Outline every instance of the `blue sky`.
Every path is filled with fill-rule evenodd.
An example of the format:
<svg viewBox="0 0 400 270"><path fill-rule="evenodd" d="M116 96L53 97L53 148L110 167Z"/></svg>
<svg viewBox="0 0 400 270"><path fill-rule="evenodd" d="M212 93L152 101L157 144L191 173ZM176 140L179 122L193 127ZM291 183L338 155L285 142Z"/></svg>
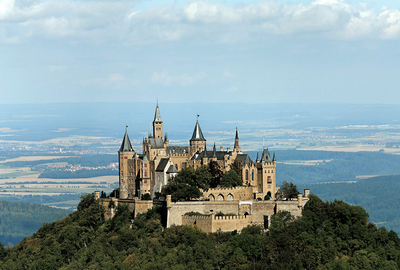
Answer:
<svg viewBox="0 0 400 270"><path fill-rule="evenodd" d="M129 101L191 102L300 103L369 103L400 104L400 43L400 1L348 1L332 0L298 1L130 1L0 0L0 104L27 103Z"/></svg>

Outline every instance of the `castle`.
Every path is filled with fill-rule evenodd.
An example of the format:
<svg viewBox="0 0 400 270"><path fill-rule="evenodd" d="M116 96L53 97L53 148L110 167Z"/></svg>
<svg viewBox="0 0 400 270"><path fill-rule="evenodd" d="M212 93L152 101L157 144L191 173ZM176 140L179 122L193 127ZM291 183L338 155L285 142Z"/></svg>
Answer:
<svg viewBox="0 0 400 270"><path fill-rule="evenodd" d="M220 169L224 173L230 170L233 163L237 163L241 169L241 177L243 180L243 186L251 187L253 199L264 198L267 194L270 198L274 198L277 191L275 173L276 165L275 154L272 159L268 149L264 149L260 159L257 154L257 158L254 163L248 155L243 153L240 149L238 131L236 128L236 135L234 141L233 150L229 147L225 150L221 146L218 152L214 143L213 151L207 151L207 142L202 132L198 119L197 119L191 139L189 141L189 146L170 146L168 136L163 133L163 124L158 103L157 102L153 124L153 134L143 139L142 150L142 154L136 153L132 147L126 130L119 152L119 198L124 199L139 197L144 194L149 193L153 199L156 193L161 191L162 187L167 184L168 180L175 175L183 168L191 167L196 168L203 165L208 165L212 161L216 161ZM213 200L218 199L213 194L209 194L208 199Z"/></svg>
<svg viewBox="0 0 400 270"><path fill-rule="evenodd" d="M168 227L175 225L193 225L206 232L242 230L241 229L251 224L258 224L267 229L270 223L270 216L280 211L288 211L295 216L301 215L302 208L308 200L309 190L305 190L304 194L299 194L295 200L285 201L276 199L276 194L279 189L276 185L276 164L275 153L272 158L268 150L264 148L260 159L258 153L255 161L241 151L239 144L239 136L237 128L232 150L229 146L225 150L221 146L218 152L214 143L212 151L207 151L207 142L202 132L197 118L193 133L188 146L170 146L167 134L163 134L163 125L159 106L157 102L153 124L153 133L143 139L142 148L142 154L137 153L132 146L126 129L119 152L119 198L101 199L101 203L106 211L106 219L114 216L114 205L126 204L135 216L146 211L154 206L160 206L163 210L164 225ZM149 194L154 199L171 177L175 176L180 170L190 167L197 168L215 161L223 173L229 171L236 162L241 171L242 186L230 188L213 188L203 191L203 197L199 199L185 202L172 202L170 194L163 200L141 200L142 195ZM196 212L202 215L192 216L186 215L190 212ZM99 192L95 192L96 198L99 198ZM222 214L229 214L226 216L219 216Z"/></svg>

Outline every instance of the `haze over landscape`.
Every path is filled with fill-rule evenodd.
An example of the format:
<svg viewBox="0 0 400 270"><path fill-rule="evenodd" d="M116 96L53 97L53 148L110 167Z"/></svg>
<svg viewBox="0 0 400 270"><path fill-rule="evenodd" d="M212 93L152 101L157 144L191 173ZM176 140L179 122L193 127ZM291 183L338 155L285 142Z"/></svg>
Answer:
<svg viewBox="0 0 400 270"><path fill-rule="evenodd" d="M369 221L400 234L400 202L397 197L400 190L400 65L400 2L392 0L381 1L303 0L281 1L144 1L0 0L0 194L0 243L14 245L36 232L43 223L49 223L74 212L76 216L82 215L77 209L82 196L100 189L108 195L118 187L118 153L126 127L134 150L141 154L143 138L152 132L155 105L159 104L164 128L172 145L188 145L197 117L209 147L233 147L236 127L239 133L241 149L253 159L265 148L276 154L276 179L279 186L284 181L295 183L300 191L308 189L324 201L342 200L349 204L364 207L369 214ZM108 228L120 228L117 221ZM0 263L3 256L0 244ZM47 224L41 230L50 230Z"/></svg>

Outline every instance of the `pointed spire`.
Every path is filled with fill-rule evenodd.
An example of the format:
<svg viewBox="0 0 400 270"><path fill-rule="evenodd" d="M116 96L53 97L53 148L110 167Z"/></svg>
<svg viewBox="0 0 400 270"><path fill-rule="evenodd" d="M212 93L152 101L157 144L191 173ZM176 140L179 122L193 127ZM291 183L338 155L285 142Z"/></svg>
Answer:
<svg viewBox="0 0 400 270"><path fill-rule="evenodd" d="M238 150L240 149L239 144L238 130L236 126L236 133L235 138L234 149Z"/></svg>
<svg viewBox="0 0 400 270"><path fill-rule="evenodd" d="M153 123L162 123L161 116L158 104L158 100L157 99L156 112L155 110L155 115Z"/></svg>
<svg viewBox="0 0 400 270"><path fill-rule="evenodd" d="M206 139L204 137L199 124L198 119L199 115L197 115L197 118L195 128L191 139L189 140L192 141L206 141Z"/></svg>
<svg viewBox="0 0 400 270"><path fill-rule="evenodd" d="M133 151L133 149L130 141L129 138L127 131L128 126L126 126L125 130L125 134L119 151L122 152L129 151Z"/></svg>
<svg viewBox="0 0 400 270"><path fill-rule="evenodd" d="M273 153L273 157L272 161L276 161L275 154L275 152Z"/></svg>
<svg viewBox="0 0 400 270"><path fill-rule="evenodd" d="M214 142L213 153L213 158L217 158L216 153L216 146Z"/></svg>
<svg viewBox="0 0 400 270"><path fill-rule="evenodd" d="M256 162L260 161L259 160L259 153L257 152Z"/></svg>
<svg viewBox="0 0 400 270"><path fill-rule="evenodd" d="M167 142L168 140L168 133L166 132L164 137L164 141Z"/></svg>

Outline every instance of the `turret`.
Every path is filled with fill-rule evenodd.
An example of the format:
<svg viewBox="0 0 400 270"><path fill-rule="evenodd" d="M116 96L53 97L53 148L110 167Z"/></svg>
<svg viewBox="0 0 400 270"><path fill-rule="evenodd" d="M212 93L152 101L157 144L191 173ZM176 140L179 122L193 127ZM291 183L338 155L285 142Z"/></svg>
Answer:
<svg viewBox="0 0 400 270"><path fill-rule="evenodd" d="M158 102L157 102L154 119L153 124L153 137L156 138L161 138L162 140L163 132L163 123L161 119L160 111L159 109Z"/></svg>
<svg viewBox="0 0 400 270"><path fill-rule="evenodd" d="M236 128L235 142L234 145L234 151L239 152L240 150L239 144L238 129Z"/></svg>
<svg viewBox="0 0 400 270"><path fill-rule="evenodd" d="M129 184L129 171L128 160L132 158L135 154L128 136L127 129L128 126L126 126L125 133L120 149L118 153L119 157L119 187L120 189L119 198L124 199L128 198L129 195L134 193L134 188L130 187Z"/></svg>
<svg viewBox="0 0 400 270"><path fill-rule="evenodd" d="M194 146L196 151L200 149L205 149L206 144L206 140L204 137L198 121L199 114L198 116L197 114L197 118L195 127L193 132L192 137L190 140L190 146Z"/></svg>

